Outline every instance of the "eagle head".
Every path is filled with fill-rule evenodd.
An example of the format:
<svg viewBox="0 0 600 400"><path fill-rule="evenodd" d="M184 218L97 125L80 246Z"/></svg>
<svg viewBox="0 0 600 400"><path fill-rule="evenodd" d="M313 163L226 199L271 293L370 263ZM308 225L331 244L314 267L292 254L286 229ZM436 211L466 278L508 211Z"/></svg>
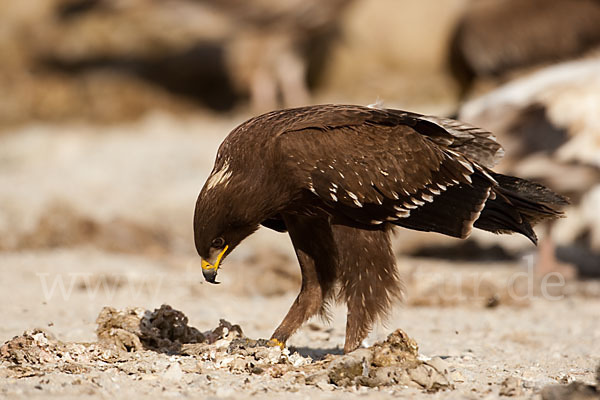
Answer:
<svg viewBox="0 0 600 400"><path fill-rule="evenodd" d="M215 167L201 191L197 199L194 216L194 237L196 249L202 260L201 264L204 277L209 283L216 283L217 270L227 255L244 239L257 229L261 221L259 210L254 208L255 204L247 197L248 193L244 188L244 182L236 182L227 164L219 168Z"/></svg>

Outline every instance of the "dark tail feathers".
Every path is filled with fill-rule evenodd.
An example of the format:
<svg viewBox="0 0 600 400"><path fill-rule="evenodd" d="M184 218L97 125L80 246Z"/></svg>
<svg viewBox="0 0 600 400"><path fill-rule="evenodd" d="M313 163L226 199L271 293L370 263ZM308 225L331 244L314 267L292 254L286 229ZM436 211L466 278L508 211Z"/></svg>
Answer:
<svg viewBox="0 0 600 400"><path fill-rule="evenodd" d="M537 245L537 237L532 227L542 221L555 219L560 217L564 214L552 206L564 206L568 204L568 200L564 197L539 184L515 177L492 173L493 178L499 183L493 190L495 198L490 197L476 222L473 225L477 228L496 233L520 233L529 238L533 243Z"/></svg>

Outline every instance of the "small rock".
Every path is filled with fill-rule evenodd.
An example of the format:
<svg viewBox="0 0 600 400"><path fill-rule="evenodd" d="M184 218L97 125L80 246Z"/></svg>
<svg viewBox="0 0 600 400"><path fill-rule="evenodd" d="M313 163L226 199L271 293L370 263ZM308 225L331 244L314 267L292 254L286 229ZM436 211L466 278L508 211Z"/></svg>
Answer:
<svg viewBox="0 0 600 400"><path fill-rule="evenodd" d="M425 364L423 364L408 370L408 374L412 380L428 391L439 391L437 390L452 388L453 386L446 376L439 372L434 368Z"/></svg>
<svg viewBox="0 0 600 400"><path fill-rule="evenodd" d="M373 356L373 365L379 367L402 364L408 367L414 365L418 365L422 362L417 359L418 355L418 346L416 342L400 329L398 329L389 335L385 341L372 346Z"/></svg>
<svg viewBox="0 0 600 400"><path fill-rule="evenodd" d="M56 362L59 357L55 354L62 349L64 353L64 344L58 341L50 334L39 329L34 329L23 333L23 335L15 337L3 344L0 348L0 361L4 360L18 365L29 364L44 364Z"/></svg>
<svg viewBox="0 0 600 400"><path fill-rule="evenodd" d="M331 362L328 369L331 382L339 386L347 386L351 384L353 379L359 376L367 376L369 366L372 360L372 353L367 349L360 349L340 357Z"/></svg>
<svg viewBox="0 0 600 400"><path fill-rule="evenodd" d="M296 352L288 356L288 360L294 367L298 367L310 364L313 360L309 357L303 357L299 354Z"/></svg>
<svg viewBox="0 0 600 400"><path fill-rule="evenodd" d="M251 373L256 374L258 375L263 373L264 371L264 369L260 367L256 366L255 366L251 368Z"/></svg>

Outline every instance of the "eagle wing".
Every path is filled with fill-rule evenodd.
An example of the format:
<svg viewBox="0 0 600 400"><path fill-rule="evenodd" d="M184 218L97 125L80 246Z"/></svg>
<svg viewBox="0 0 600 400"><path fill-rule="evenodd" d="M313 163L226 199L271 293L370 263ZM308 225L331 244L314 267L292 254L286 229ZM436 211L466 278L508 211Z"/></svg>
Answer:
<svg viewBox="0 0 600 400"><path fill-rule="evenodd" d="M286 123L280 130L278 135L310 129L322 130L370 124L377 126L409 126L421 134L436 143L457 151L487 168L491 168L497 164L504 154L504 150L491 132L453 119L419 114L400 110L372 108L357 106L322 105L317 109L309 107L294 109L294 114L290 115L288 110L272 113L268 118L275 119L285 117ZM279 114L286 111L285 115Z"/></svg>
<svg viewBox="0 0 600 400"><path fill-rule="evenodd" d="M376 225L388 222L418 230L434 231L457 237L467 237L490 195L494 180L486 171L485 167L493 165L501 153L501 148L489 133L451 120L425 116L394 110L383 110L352 106L334 109L325 107L302 118L301 110L277 136L279 147L292 176L299 180L301 187L313 193L331 209L360 225Z"/></svg>

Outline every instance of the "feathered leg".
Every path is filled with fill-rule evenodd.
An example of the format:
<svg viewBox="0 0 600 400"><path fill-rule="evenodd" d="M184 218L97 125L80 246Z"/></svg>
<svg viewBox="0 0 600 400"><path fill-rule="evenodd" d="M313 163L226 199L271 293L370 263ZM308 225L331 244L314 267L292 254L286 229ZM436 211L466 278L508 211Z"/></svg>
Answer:
<svg viewBox="0 0 600 400"><path fill-rule="evenodd" d="M333 231L339 256L339 265L340 299L346 301L348 309L344 352L348 353L356 349L367 336L376 320L386 317L393 302L401 297L402 285L395 264L395 258L392 252L388 230L364 230L341 225L334 225Z"/></svg>
<svg viewBox="0 0 600 400"><path fill-rule="evenodd" d="M337 254L332 232L328 220L324 219L299 216L285 215L283 217L293 244L301 268L302 280L301 290L285 318L273 334L272 338L284 343L304 322L317 313L324 310L324 304L331 295L336 276Z"/></svg>

